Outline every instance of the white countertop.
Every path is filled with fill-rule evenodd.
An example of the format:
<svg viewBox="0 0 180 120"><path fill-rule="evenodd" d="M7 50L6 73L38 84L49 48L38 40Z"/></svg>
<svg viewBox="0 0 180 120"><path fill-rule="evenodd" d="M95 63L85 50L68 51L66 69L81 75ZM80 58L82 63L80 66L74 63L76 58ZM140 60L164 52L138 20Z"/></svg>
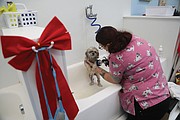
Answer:
<svg viewBox="0 0 180 120"><path fill-rule="evenodd" d="M180 16L125 16L122 18L138 18L143 19L141 18L146 19L152 18L150 19L179 19L180 21Z"/></svg>
<svg viewBox="0 0 180 120"><path fill-rule="evenodd" d="M2 35L15 36L13 35L17 36L20 36L27 37L27 38L35 40L39 38L42 33L44 29L44 28L36 26L33 26L29 27L25 27L11 28L3 28L1 29Z"/></svg>

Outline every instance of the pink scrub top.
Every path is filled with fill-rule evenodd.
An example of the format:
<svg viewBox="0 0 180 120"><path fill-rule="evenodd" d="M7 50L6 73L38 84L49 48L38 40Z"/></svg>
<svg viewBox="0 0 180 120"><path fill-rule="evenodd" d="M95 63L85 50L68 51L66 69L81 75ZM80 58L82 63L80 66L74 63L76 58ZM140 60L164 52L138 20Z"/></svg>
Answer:
<svg viewBox="0 0 180 120"><path fill-rule="evenodd" d="M155 50L152 45L143 39L134 35L133 35L131 41L125 49L119 52L115 53L111 53L109 56L109 63L110 71L113 75L117 76L122 79L121 80L120 84L122 85L122 89L119 93L120 97L120 101L122 106L125 111L135 116L134 100L136 100L142 108L143 109L145 109L157 104L166 99L170 96L167 81L161 66L160 60Z"/></svg>

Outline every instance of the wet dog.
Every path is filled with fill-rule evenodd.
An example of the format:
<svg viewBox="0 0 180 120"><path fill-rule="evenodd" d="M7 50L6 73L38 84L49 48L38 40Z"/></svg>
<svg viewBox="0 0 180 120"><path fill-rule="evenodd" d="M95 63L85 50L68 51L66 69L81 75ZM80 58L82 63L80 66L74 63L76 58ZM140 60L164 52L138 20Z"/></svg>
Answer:
<svg viewBox="0 0 180 120"><path fill-rule="evenodd" d="M96 63L96 62L99 57L99 52L97 48L95 47L91 47L87 49L85 53L85 57L84 64L87 69L89 75L90 81L91 79L90 85L94 85L95 84L94 80L94 76L96 76L97 80L97 84L99 87L103 87L102 86L100 82L100 75L98 73L97 74L95 70L97 66ZM92 65L88 64L91 63L92 63Z"/></svg>

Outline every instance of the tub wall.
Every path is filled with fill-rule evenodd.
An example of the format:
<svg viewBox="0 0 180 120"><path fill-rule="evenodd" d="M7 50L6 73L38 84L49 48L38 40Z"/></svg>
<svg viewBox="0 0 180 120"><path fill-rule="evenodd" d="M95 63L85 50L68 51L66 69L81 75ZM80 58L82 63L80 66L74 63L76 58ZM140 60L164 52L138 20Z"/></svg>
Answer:
<svg viewBox="0 0 180 120"><path fill-rule="evenodd" d="M31 104L30 100L29 100L27 95L25 91L26 91L22 84L21 83L17 83L19 84L12 85L8 87L0 89L0 120L36 120L36 118L33 110ZM24 112L22 115L20 108L20 106L21 104L24 111Z"/></svg>
<svg viewBox="0 0 180 120"><path fill-rule="evenodd" d="M90 80L88 76L88 73L82 61L79 63L69 66L68 67L68 80L69 84L74 96L80 111L79 112L75 120L114 120L123 114L123 112L120 106L119 98L118 94L121 87L120 85L111 84L107 82L101 78L101 85L102 83L103 87L99 87L96 83L93 85L89 86ZM108 69L107 66L106 69Z"/></svg>
<svg viewBox="0 0 180 120"><path fill-rule="evenodd" d="M114 120L123 114L124 114L124 113L121 108L119 102L118 92L114 92L116 93L110 94L107 98L106 96L103 100L99 101L98 102L87 109L80 111L80 112L77 116L75 120ZM77 101L78 104L81 101ZM86 104L88 104L87 102Z"/></svg>

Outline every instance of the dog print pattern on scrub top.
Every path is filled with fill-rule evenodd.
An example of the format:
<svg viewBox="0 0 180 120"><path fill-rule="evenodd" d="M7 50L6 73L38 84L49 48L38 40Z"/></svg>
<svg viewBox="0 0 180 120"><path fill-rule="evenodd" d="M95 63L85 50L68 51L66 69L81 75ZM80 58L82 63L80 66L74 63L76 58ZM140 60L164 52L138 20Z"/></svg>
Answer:
<svg viewBox="0 0 180 120"><path fill-rule="evenodd" d="M143 39L134 35L133 35L131 41L125 49L119 52L115 53L111 53L109 56L109 65L111 73L121 78L121 80L120 84L122 85L122 90L119 92L121 104L124 110L129 113L135 115L134 102L135 99L143 109L145 109L159 103L169 97L169 92L166 79L161 66L159 58L155 50L151 45L151 44L146 41Z"/></svg>

